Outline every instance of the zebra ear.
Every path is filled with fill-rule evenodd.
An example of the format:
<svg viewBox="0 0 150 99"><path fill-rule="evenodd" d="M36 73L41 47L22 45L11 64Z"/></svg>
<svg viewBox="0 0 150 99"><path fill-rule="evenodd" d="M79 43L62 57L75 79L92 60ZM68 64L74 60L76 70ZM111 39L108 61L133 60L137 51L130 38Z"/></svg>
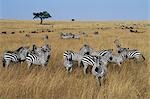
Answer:
<svg viewBox="0 0 150 99"><path fill-rule="evenodd" d="M37 46L35 45L34 44L32 49L33 51L37 49Z"/></svg>

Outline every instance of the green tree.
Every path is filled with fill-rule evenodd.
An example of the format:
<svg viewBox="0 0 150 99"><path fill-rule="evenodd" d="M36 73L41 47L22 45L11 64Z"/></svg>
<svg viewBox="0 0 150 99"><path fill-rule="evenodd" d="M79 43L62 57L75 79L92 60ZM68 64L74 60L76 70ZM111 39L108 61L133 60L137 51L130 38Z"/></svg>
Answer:
<svg viewBox="0 0 150 99"><path fill-rule="evenodd" d="M41 20L40 24L42 24L44 19L51 18L52 16L46 11L41 12L37 13L33 12L33 17L34 15L33 19L35 19L39 18Z"/></svg>

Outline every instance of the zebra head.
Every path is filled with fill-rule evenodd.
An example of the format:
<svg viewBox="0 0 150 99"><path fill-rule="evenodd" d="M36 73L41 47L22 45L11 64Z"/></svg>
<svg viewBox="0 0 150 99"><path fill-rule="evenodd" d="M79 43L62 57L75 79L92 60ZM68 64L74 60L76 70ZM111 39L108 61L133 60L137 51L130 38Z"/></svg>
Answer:
<svg viewBox="0 0 150 99"><path fill-rule="evenodd" d="M119 40L117 38L114 42L117 48L122 46L121 45L121 44Z"/></svg>
<svg viewBox="0 0 150 99"><path fill-rule="evenodd" d="M67 61L72 61L72 51L68 51Z"/></svg>
<svg viewBox="0 0 150 99"><path fill-rule="evenodd" d="M71 72L72 71L73 61L65 60L64 63L65 67L68 72Z"/></svg>
<svg viewBox="0 0 150 99"><path fill-rule="evenodd" d="M47 44L41 47L41 52L42 50L45 57L45 59L47 62L50 57L51 52L50 54L51 50L51 46L50 46Z"/></svg>
<svg viewBox="0 0 150 99"><path fill-rule="evenodd" d="M32 48L31 53L33 53L37 55L41 55L42 51L42 48L40 47L35 46L37 45L33 45Z"/></svg>
<svg viewBox="0 0 150 99"><path fill-rule="evenodd" d="M50 46L47 44L41 47L41 48L43 52L50 52L51 50L51 46Z"/></svg>
<svg viewBox="0 0 150 99"><path fill-rule="evenodd" d="M84 43L83 47L80 48L79 53L82 55L89 55L93 49L92 48L91 49L89 45L85 44Z"/></svg>
<svg viewBox="0 0 150 99"><path fill-rule="evenodd" d="M126 52L130 49L128 48L123 48L121 47L117 49L117 51L119 54L123 52Z"/></svg>
<svg viewBox="0 0 150 99"><path fill-rule="evenodd" d="M29 52L29 46L25 46L27 47L22 47L22 49L18 52L18 56L19 55L21 60L25 60L28 52Z"/></svg>

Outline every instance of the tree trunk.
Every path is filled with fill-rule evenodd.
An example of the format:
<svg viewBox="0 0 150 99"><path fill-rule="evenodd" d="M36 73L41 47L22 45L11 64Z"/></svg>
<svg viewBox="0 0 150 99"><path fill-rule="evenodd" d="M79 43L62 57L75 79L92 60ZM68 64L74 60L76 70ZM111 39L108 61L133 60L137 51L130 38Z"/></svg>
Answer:
<svg viewBox="0 0 150 99"><path fill-rule="evenodd" d="M39 23L42 24L43 23L43 19L41 18L40 17L41 22Z"/></svg>

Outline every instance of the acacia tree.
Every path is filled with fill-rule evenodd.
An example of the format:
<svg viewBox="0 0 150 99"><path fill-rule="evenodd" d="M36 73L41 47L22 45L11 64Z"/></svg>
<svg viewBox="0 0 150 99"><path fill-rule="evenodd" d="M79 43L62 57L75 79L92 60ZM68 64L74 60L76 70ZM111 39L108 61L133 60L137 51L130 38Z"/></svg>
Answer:
<svg viewBox="0 0 150 99"><path fill-rule="evenodd" d="M35 19L40 18L41 22L39 23L42 24L44 19L51 18L52 16L46 11L41 12L37 13L33 12L33 17L34 15L33 19Z"/></svg>

